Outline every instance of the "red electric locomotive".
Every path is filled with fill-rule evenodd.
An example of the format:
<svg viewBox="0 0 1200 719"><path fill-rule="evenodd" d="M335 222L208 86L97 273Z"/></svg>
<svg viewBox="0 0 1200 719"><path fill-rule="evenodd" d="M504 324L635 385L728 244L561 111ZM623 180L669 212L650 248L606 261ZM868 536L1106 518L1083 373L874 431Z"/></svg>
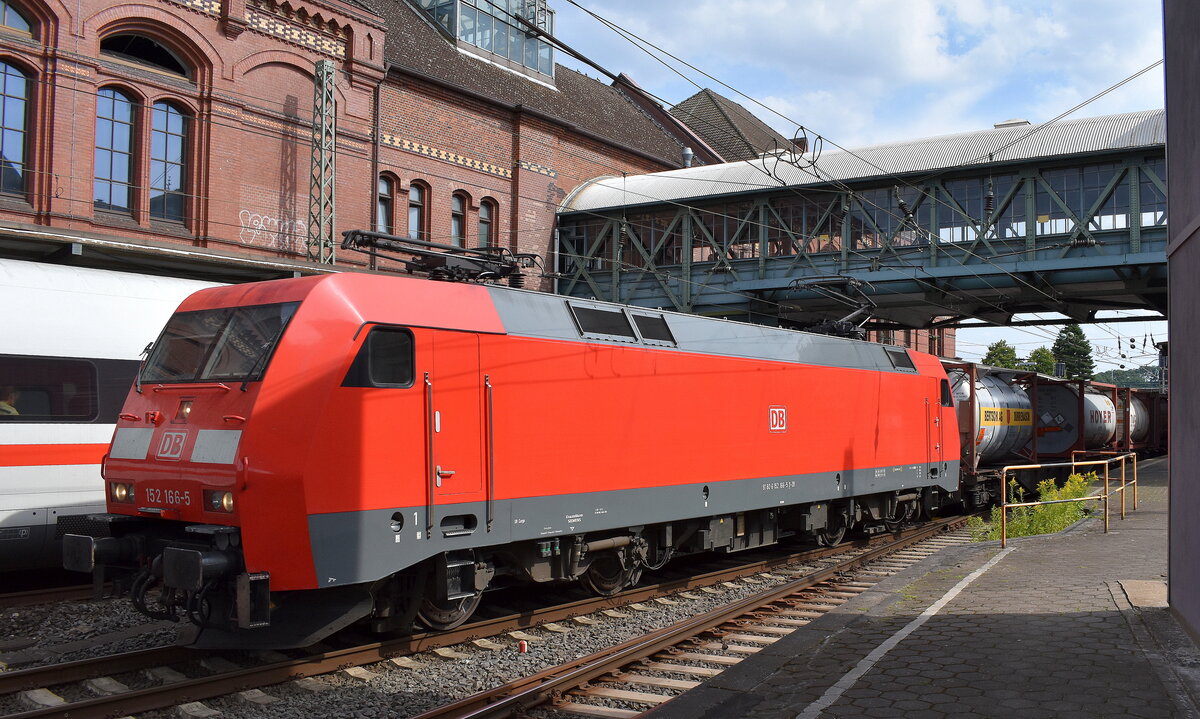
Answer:
<svg viewBox="0 0 1200 719"><path fill-rule="evenodd" d="M468 618L486 588L502 582L580 581L597 593L614 593L672 557L700 551L737 551L790 537L835 542L848 527L877 531L958 500L959 441L950 384L937 358L896 347L508 288L351 273L204 289L184 301L159 338L126 401L105 463L108 537L68 536L67 568L132 573L132 601L149 616L188 618L201 628L196 642L206 646L301 646L360 620L379 630L407 627L414 619L433 629L451 628Z"/></svg>

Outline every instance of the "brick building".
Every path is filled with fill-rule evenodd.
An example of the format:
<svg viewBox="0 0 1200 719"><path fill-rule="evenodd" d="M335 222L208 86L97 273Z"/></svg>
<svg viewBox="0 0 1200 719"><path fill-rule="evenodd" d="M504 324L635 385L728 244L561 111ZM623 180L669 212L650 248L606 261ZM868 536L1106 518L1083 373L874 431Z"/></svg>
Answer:
<svg viewBox="0 0 1200 719"><path fill-rule="evenodd" d="M309 215L315 63L326 59L336 64L335 230L372 229L472 247L482 241L545 255L552 251L554 208L567 191L595 176L660 170L682 166L682 148L694 140L686 128L629 101L637 86L607 84L554 64L551 47L505 7L551 30L554 16L542 1L529 15L527 3L514 0L477 6L474 0L154 0L134 5L97 1L15 0L0 3L0 71L4 80L0 185L0 255L28 259L64 259L97 266L136 267L228 279L280 276L317 269L305 262ZM362 255L339 253L337 265L362 264Z"/></svg>
<svg viewBox="0 0 1200 719"><path fill-rule="evenodd" d="M923 329L895 329L883 330L873 329L867 324L867 339L871 341L899 345L943 357L952 358L957 356L956 330L951 328Z"/></svg>

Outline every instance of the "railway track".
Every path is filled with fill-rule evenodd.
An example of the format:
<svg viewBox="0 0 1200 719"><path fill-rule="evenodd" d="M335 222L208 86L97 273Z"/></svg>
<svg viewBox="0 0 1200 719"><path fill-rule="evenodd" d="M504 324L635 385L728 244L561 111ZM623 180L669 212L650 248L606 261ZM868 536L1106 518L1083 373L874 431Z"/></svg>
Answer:
<svg viewBox="0 0 1200 719"><path fill-rule="evenodd" d="M864 582L837 581L848 569L898 551L897 544L907 545L947 531L943 520L909 532L893 543L890 536L798 553L638 588L613 597L591 598L472 623L449 632L421 634L336 649L287 655L272 651L240 658L244 665L236 665L222 655L177 647L165 647L0 674L0 694L22 709L2 719L67 716L74 718L123 716L226 695L253 692L255 688L305 678L499 636L599 612L659 599L732 581L774 571L798 562L818 562L842 555L847 558L796 579L762 597L737 603L719 617L711 611L685 623L687 627L659 631L601 654L610 659L600 668L600 656L584 658L576 667L560 667L424 715L428 717L507 716L503 713L473 714L481 708L529 707L569 693L577 699L560 703L560 710L597 716L634 716L606 706L588 710L587 701L654 701L642 691L611 686L612 682L592 686L585 683L615 671L633 684L650 685L660 690L682 691L710 674L716 666L731 665L771 639L810 620L812 613L835 606L869 586ZM624 667L685 643L688 630L694 635L708 631L711 638L675 655L670 672L688 679L656 678L642 671L627 671ZM740 629L712 630L754 608L782 602L791 604L770 623L756 620ZM688 655L711 650L725 645L727 657L703 660ZM832 581L822 590L819 603L793 595ZM561 677L580 677L575 686L563 688ZM674 665L679 660L703 662L695 665ZM898 571L894 564L879 572ZM559 676L559 683L549 683L550 676ZM137 682L119 679L136 675Z"/></svg>
<svg viewBox="0 0 1200 719"><path fill-rule="evenodd" d="M969 541L966 536L935 538L965 521L965 517L931 523L906 537L868 551L775 588L614 647L419 715L416 719L497 719L522 715L536 707L541 716L600 717L607 719L631 719L712 677L865 590L882 579L904 569L945 546ZM860 579L845 579L846 573L870 565ZM930 543L922 548L911 547L920 543Z"/></svg>
<svg viewBox="0 0 1200 719"><path fill-rule="evenodd" d="M73 601L90 599L94 597L94 588L92 584L54 587L15 592L8 592L0 594L0 609L4 609L50 603L61 601Z"/></svg>

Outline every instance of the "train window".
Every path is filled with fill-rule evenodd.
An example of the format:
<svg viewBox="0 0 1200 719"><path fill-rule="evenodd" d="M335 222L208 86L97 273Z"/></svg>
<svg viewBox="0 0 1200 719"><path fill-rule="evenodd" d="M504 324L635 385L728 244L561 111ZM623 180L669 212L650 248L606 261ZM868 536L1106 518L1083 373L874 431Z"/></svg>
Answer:
<svg viewBox="0 0 1200 719"><path fill-rule="evenodd" d="M371 330L343 382L343 386L356 387L411 387L414 379L414 346L412 334L406 329L390 327L376 327Z"/></svg>
<svg viewBox="0 0 1200 719"><path fill-rule="evenodd" d="M915 366L906 350L898 347L889 347L885 346L884 349L891 363L895 369L908 370L916 370Z"/></svg>
<svg viewBox="0 0 1200 719"><path fill-rule="evenodd" d="M676 342L666 321L662 315L644 315L636 313L631 313L639 333L644 340L651 344L665 343L674 346Z"/></svg>
<svg viewBox="0 0 1200 719"><path fill-rule="evenodd" d="M179 313L172 317L156 343L142 374L142 382L180 382L259 379L266 368L268 360L299 303L294 302L268 305L228 308Z"/></svg>
<svg viewBox="0 0 1200 719"><path fill-rule="evenodd" d="M625 312L619 309L613 310L570 305L581 332L584 336L594 336L607 339L621 339L636 340L636 335Z"/></svg>
<svg viewBox="0 0 1200 719"><path fill-rule="evenodd" d="M949 381L945 379L940 381L940 398L941 406L946 407L950 407L954 406L954 399L951 390Z"/></svg>
<svg viewBox="0 0 1200 719"><path fill-rule="evenodd" d="M98 382L96 366L90 360L31 356L0 356L0 422L90 422L98 416Z"/></svg>

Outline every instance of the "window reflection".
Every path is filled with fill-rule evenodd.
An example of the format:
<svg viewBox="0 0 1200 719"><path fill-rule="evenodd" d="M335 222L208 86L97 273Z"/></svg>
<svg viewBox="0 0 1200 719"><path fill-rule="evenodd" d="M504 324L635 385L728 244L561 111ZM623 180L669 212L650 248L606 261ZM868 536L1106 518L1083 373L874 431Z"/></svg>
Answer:
<svg viewBox="0 0 1200 719"><path fill-rule="evenodd" d="M0 96L2 100L0 107L0 169L0 192L23 193L25 189L26 165L26 140L28 78L19 70L5 63L0 63Z"/></svg>
<svg viewBox="0 0 1200 719"><path fill-rule="evenodd" d="M150 178L150 213L152 217L182 222L185 218L186 192L186 162L187 116L170 104L160 102L153 105Z"/></svg>
<svg viewBox="0 0 1200 719"><path fill-rule="evenodd" d="M14 6L0 0L0 23L6 27L23 32L32 33L31 22Z"/></svg>
<svg viewBox="0 0 1200 719"><path fill-rule="evenodd" d="M463 42L512 61L545 75L553 76L553 47L535 33L528 32L523 20L552 35L554 30L554 13L544 0L418 0L419 6L446 31Z"/></svg>
<svg viewBox="0 0 1200 719"><path fill-rule="evenodd" d="M99 91L97 99L94 195L95 206L99 209L127 211L131 210L131 187L133 124L133 101L121 92L111 88L104 88Z"/></svg>

